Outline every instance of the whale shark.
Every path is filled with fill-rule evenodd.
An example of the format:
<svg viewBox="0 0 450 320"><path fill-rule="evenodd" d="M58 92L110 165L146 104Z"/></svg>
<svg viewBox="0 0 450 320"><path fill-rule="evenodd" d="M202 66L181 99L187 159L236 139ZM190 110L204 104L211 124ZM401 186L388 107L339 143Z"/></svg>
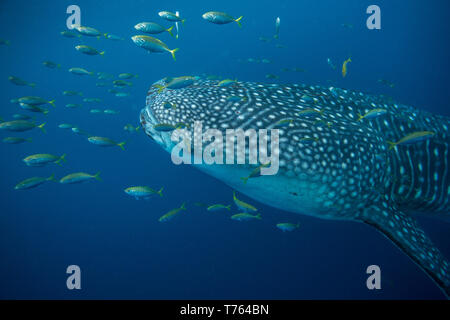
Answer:
<svg viewBox="0 0 450 320"><path fill-rule="evenodd" d="M415 220L418 215L430 216L443 221L448 220L450 187L449 170L450 119L398 103L389 97L332 87L312 86L301 84L271 84L236 81L227 87L219 86L217 80L208 80L197 77L195 81L184 87L174 89L164 88L169 80L165 78L154 83L147 92L145 108L141 110L140 121L145 133L169 153L176 143L171 140L171 132L155 131L155 125L164 124L175 126L183 122L188 128L196 121L201 121L204 129L273 129L281 120L289 124L279 130L279 169L277 174L250 178L244 183L242 177L246 177L254 171L256 165L244 164L198 164L194 166L225 183L234 189L262 203L286 211L327 219L362 222L375 228L390 240L428 275L441 289L448 299L450 292L450 264ZM176 107L167 109L167 102ZM227 99L236 96L243 99Z"/></svg>

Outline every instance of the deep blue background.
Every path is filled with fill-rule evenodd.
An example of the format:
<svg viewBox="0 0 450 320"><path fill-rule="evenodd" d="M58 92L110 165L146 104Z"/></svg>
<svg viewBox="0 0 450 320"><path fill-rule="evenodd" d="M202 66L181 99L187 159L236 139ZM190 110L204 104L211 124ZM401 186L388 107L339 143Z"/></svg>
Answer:
<svg viewBox="0 0 450 320"><path fill-rule="evenodd" d="M1 0L0 5L0 38L11 40L11 46L0 46L0 116L9 120L14 113L26 113L8 100L27 95L36 95L55 100L57 107L46 116L38 115L38 121L47 121L47 135L35 130L15 136L33 137L33 143L0 146L0 298L207 298L271 298L275 299L326 298L388 299L393 298L444 298L439 289L417 266L374 229L358 223L324 221L281 211L256 203L264 217L263 221L244 223L231 222L226 213L209 213L192 202L231 203L232 190L218 181L190 167L172 165L169 156L142 133L131 135L122 129L127 122L138 126L139 110L144 106L146 91L151 84L162 77L205 73L252 81L264 81L267 73L280 74L279 82L300 82L335 86L389 95L402 103L449 116L449 1L365 1L360 0L258 1L17 1ZM170 26L156 14L161 10L178 11L187 18L178 41L166 33L159 36L170 48L179 47L176 63L168 54L149 54L131 43L135 23L153 21ZM95 78L72 75L67 71L71 66L116 74L124 72L138 73L129 98L117 98L95 86ZM125 37L119 42L93 38L67 39L60 35L66 24L66 7L71 4L80 5L82 13L82 24ZM25 178L55 174L59 177L75 171L100 172L104 181L75 185L49 183L33 190L14 191L14 185ZM118 141L128 140L125 153L118 148L98 148L81 137L57 127L62 122L74 124L93 134L110 137ZM62 90L82 90L85 97L100 97L104 102L91 106L121 110L119 115L90 114L88 103L78 110L65 109L64 104L81 102L81 97L62 97ZM61 167L28 168L20 159L37 152L67 153L67 164ZM422 218L421 223L446 256L450 257L449 224ZM125 194L122 189L134 185L164 186L164 197L138 202ZM219 26L204 21L200 15L209 10L224 11L236 16L243 15L242 30L235 23ZM372 263L382 268L382 291L368 291L365 286L365 268ZM382 31L370 31L365 27L366 7L377 3L382 9ZM65 268L75 263L82 268L82 291L67 291ZM281 16L280 43L287 47L282 49L258 40L259 36L272 36L276 16ZM158 223L158 217L186 201L188 210L168 223ZM73 48L80 42L107 51L104 57L82 55ZM338 67L350 54L353 60L345 79L326 64L329 56ZM301 228L291 233L282 233L274 225L281 221L301 222ZM11 74L39 84L36 88L14 86L6 80ZM250 57L271 59L271 64L237 63ZM48 70L41 64L46 59L62 64L62 69ZM283 66L305 68L305 73L282 73ZM376 82L381 78L393 81L396 87L390 89ZM353 30L341 27L342 23L354 24ZM2 132L1 138L15 134Z"/></svg>

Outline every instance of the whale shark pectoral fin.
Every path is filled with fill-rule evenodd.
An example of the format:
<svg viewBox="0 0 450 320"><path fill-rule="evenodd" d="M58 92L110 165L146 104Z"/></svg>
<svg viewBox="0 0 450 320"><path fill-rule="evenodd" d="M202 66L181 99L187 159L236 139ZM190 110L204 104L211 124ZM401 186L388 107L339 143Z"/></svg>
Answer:
<svg viewBox="0 0 450 320"><path fill-rule="evenodd" d="M374 227L382 233L392 241L433 279L446 295L448 299L450 296L450 267L449 263L419 226L414 218L394 208L387 208L377 205L366 209L362 212L358 219Z"/></svg>

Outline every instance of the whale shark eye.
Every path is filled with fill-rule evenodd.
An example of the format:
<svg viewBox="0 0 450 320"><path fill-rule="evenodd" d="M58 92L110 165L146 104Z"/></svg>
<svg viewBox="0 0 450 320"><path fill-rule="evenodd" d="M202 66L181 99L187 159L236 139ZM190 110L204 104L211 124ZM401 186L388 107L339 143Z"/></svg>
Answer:
<svg viewBox="0 0 450 320"><path fill-rule="evenodd" d="M235 114L239 115L240 113L240 111L235 111Z"/></svg>

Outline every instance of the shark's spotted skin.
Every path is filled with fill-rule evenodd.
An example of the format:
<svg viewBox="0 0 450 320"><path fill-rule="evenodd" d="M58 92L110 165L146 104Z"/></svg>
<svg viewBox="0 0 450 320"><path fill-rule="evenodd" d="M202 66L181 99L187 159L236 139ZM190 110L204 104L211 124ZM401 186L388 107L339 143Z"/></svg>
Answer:
<svg viewBox="0 0 450 320"><path fill-rule="evenodd" d="M196 80L190 87L174 90L166 89L159 94L153 85L147 94L146 107L141 113L141 122L147 134L169 152L174 144L170 139L170 134L154 130L153 125L160 123L175 125L181 122L193 127L194 121L202 121L203 130L214 128L224 131L228 129L271 129L284 120L290 124L280 128L280 170L276 176L264 176L249 180L244 184L241 178L249 175L255 167L250 165L199 165L200 169L218 178L239 191L264 203L289 211L323 218L362 221L375 227L395 243L438 283L446 294L450 294L450 269L448 263L417 224L411 214L418 212L448 219L450 206L449 151L449 119L399 104L383 96L375 96L353 91L315 86L266 84L238 82L226 87L217 87L218 81ZM409 145L399 145L389 151L387 141L397 141L408 134L419 131L431 131L436 134L427 140ZM385 114L358 121L359 115L378 108L388 110ZM167 101L178 107L169 110L163 106ZM245 98L238 101L229 101L230 95ZM165 84L163 79L156 84Z"/></svg>

